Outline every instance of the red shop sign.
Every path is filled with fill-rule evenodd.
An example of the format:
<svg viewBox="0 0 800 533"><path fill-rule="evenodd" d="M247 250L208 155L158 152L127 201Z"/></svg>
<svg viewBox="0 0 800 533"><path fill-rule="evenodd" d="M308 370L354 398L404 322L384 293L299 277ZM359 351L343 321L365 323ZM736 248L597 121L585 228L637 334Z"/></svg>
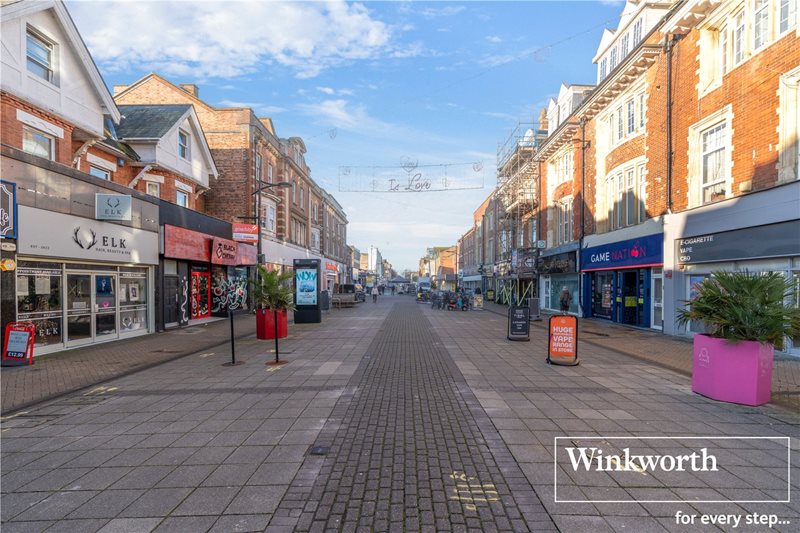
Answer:
<svg viewBox="0 0 800 533"><path fill-rule="evenodd" d="M337 271L337 266L334 264L330 263L326 263L326 269L330 271Z"/></svg>
<svg viewBox="0 0 800 533"><path fill-rule="evenodd" d="M2 355L2 366L20 366L33 364L33 354L35 338L35 327L33 323L29 322L13 322L6 325Z"/></svg>
<svg viewBox="0 0 800 533"><path fill-rule="evenodd" d="M164 225L164 253L165 257L180 259L186 259L207 262L211 260L210 244L212 237L199 232L169 225Z"/></svg>

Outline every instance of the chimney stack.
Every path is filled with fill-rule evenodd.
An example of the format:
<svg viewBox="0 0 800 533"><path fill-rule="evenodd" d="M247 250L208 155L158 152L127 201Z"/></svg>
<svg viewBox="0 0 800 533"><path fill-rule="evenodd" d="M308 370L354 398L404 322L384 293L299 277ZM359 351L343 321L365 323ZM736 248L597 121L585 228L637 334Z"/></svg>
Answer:
<svg viewBox="0 0 800 533"><path fill-rule="evenodd" d="M188 93L195 97L199 97L199 91L198 87L194 84L180 84L180 87Z"/></svg>

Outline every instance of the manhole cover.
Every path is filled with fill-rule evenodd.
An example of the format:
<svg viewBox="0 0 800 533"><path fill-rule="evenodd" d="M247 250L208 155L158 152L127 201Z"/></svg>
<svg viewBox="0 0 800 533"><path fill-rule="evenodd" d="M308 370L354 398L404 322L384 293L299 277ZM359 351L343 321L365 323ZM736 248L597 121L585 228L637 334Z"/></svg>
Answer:
<svg viewBox="0 0 800 533"><path fill-rule="evenodd" d="M313 447L312 447L309 453L310 455L323 456L327 455L331 449L327 446L315 446Z"/></svg>

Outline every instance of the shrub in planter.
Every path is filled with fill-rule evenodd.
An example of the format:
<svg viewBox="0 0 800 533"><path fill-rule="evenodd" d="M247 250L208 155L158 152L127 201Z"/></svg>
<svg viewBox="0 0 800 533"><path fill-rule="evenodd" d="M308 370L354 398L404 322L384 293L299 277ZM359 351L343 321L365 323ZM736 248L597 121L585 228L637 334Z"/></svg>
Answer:
<svg viewBox="0 0 800 533"><path fill-rule="evenodd" d="M713 399L750 405L760 405L770 400L774 347L782 349L786 338L800 334L800 309L787 305L786 301L794 296L791 282L780 273L717 272L696 287L697 297L687 302L687 308L678 311L678 323L684 325L690 321L703 323L707 334L697 334L694 339L692 385L693 391Z"/></svg>
<svg viewBox="0 0 800 533"><path fill-rule="evenodd" d="M293 290L288 283L293 279L293 273L282 273L268 270L259 264L258 269L258 278L253 284L253 296L256 307L257 332L257 339L275 339L275 321L277 320L278 339L288 336L288 310L294 310Z"/></svg>

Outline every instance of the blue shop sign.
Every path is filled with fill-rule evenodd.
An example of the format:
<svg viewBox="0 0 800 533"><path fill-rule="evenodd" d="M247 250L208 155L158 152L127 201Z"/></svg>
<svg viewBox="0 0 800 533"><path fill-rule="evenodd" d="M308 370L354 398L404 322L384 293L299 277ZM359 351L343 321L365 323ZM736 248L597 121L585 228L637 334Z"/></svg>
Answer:
<svg viewBox="0 0 800 533"><path fill-rule="evenodd" d="M584 249L581 252L581 270L585 271L653 266L663 265L663 233L651 235Z"/></svg>

